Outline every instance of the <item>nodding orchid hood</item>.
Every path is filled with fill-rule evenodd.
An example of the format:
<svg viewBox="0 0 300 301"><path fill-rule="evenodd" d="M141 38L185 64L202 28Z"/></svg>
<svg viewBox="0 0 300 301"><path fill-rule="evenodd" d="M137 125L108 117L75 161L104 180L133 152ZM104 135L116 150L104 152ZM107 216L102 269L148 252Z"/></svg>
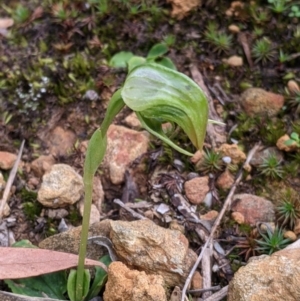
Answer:
<svg viewBox="0 0 300 301"><path fill-rule="evenodd" d="M187 135L193 144L198 149L202 149L205 135L208 118L208 105L206 97L204 93L197 84L183 74L157 64L151 63L141 65L133 69L127 77L124 85L121 91L121 96L126 105L135 111L142 124L147 130L173 147L177 150L188 155L192 154L180 148L167 137L162 130L161 124L165 122L173 122L179 125Z"/></svg>

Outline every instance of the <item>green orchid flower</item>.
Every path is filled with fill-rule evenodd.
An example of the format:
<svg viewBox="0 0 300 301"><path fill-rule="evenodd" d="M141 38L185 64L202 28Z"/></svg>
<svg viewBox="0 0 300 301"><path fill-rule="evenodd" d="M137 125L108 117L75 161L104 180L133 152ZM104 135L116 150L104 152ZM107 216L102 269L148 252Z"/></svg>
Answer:
<svg viewBox="0 0 300 301"><path fill-rule="evenodd" d="M136 67L127 77L121 92L121 96L126 105L135 111L143 127L181 153L192 156L192 154L179 147L170 140L164 133L161 126L165 122L173 122L179 125L187 135L193 144L198 149L202 149L205 135L208 118L208 106L206 96L196 83L183 74L157 64L147 64Z"/></svg>

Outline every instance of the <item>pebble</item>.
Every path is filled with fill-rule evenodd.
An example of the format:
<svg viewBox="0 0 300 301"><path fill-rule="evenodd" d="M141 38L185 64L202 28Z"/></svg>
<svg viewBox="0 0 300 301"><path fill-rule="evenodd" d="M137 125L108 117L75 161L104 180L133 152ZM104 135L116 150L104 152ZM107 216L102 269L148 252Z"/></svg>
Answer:
<svg viewBox="0 0 300 301"><path fill-rule="evenodd" d="M287 84L288 90L292 93L300 92L300 90L299 86L297 82L293 80L289 80Z"/></svg>
<svg viewBox="0 0 300 301"><path fill-rule="evenodd" d="M7 170L12 169L13 166L17 158L18 157L14 154L9 152L4 151L0 151L0 169Z"/></svg>
<svg viewBox="0 0 300 301"><path fill-rule="evenodd" d="M243 66L243 61L242 57L238 56L232 56L227 59L223 59L224 63L225 63L232 67L238 67Z"/></svg>

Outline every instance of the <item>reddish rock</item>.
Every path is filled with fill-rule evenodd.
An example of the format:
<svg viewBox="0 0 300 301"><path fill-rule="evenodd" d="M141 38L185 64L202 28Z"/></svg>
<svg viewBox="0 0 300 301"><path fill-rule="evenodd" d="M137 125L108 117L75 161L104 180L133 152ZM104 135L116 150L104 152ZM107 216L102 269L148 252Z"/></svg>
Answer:
<svg viewBox="0 0 300 301"><path fill-rule="evenodd" d="M262 89L258 88L250 88L243 92L240 98L241 104L245 112L251 116L266 116L266 115L270 117L274 116L279 113L282 108L284 104L284 97L281 95L266 91Z"/></svg>
<svg viewBox="0 0 300 301"><path fill-rule="evenodd" d="M217 187L223 190L227 190L231 188L234 182L234 177L230 172L230 171L226 169L218 178L216 182Z"/></svg>
<svg viewBox="0 0 300 301"><path fill-rule="evenodd" d="M64 156L68 156L71 152L73 148L76 141L76 136L74 132L70 130L66 130L61 127L57 126L48 136L48 140L46 142L50 152L53 156L57 157Z"/></svg>
<svg viewBox="0 0 300 301"><path fill-rule="evenodd" d="M164 287L165 286L163 278L161 276L152 274L146 274L144 271L132 270L128 268L121 262L114 262L109 265L108 272L108 280L105 287L104 297L104 301L159 301L166 301L167 299Z"/></svg>
<svg viewBox="0 0 300 301"><path fill-rule="evenodd" d="M191 162L195 164L197 163L201 164L202 161L204 157L204 153L205 154L203 150L197 150L193 156L192 156L190 160L191 160Z"/></svg>
<svg viewBox="0 0 300 301"><path fill-rule="evenodd" d="M185 182L184 185L185 193L187 197L192 204L200 204L204 199L206 195L209 191L210 190L209 185L209 180L208 176L204 176L206 177L197 177Z"/></svg>
<svg viewBox="0 0 300 301"><path fill-rule="evenodd" d="M231 211L238 212L244 216L245 220L244 222L251 225L255 225L258 222L271 222L275 220L274 205L269 201L264 198L249 194L238 194L233 197L233 201L231 207Z"/></svg>
<svg viewBox="0 0 300 301"><path fill-rule="evenodd" d="M48 155L48 156L43 155L33 161L30 166L31 168L31 169L37 177L41 177L47 172L48 172L55 163L55 160L53 156L52 155Z"/></svg>
<svg viewBox="0 0 300 301"><path fill-rule="evenodd" d="M3 151L0 151L0 169L7 170L11 169L13 166L17 158L17 156L15 154Z"/></svg>
<svg viewBox="0 0 300 301"><path fill-rule="evenodd" d="M105 157L105 164L108 168L111 181L115 184L119 184L123 182L124 178L125 171L128 166L132 162L147 151L149 140L149 134L146 132L140 132L123 127L124 126L111 125L108 130L107 136L108 140L107 149Z"/></svg>

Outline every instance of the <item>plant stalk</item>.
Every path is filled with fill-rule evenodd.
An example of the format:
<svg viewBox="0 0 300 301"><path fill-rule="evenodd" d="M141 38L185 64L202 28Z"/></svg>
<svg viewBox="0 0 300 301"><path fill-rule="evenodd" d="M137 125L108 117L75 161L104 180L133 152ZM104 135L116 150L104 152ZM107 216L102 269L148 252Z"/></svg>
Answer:
<svg viewBox="0 0 300 301"><path fill-rule="evenodd" d="M79 258L77 270L76 287L76 300L81 301L83 298L83 293L84 273L84 269L86 253L87 243L88 238L89 224L91 209L92 199L93 179L93 175L88 175L84 174L84 187L85 194L84 201L85 207L84 205L83 220L81 234L79 254Z"/></svg>

